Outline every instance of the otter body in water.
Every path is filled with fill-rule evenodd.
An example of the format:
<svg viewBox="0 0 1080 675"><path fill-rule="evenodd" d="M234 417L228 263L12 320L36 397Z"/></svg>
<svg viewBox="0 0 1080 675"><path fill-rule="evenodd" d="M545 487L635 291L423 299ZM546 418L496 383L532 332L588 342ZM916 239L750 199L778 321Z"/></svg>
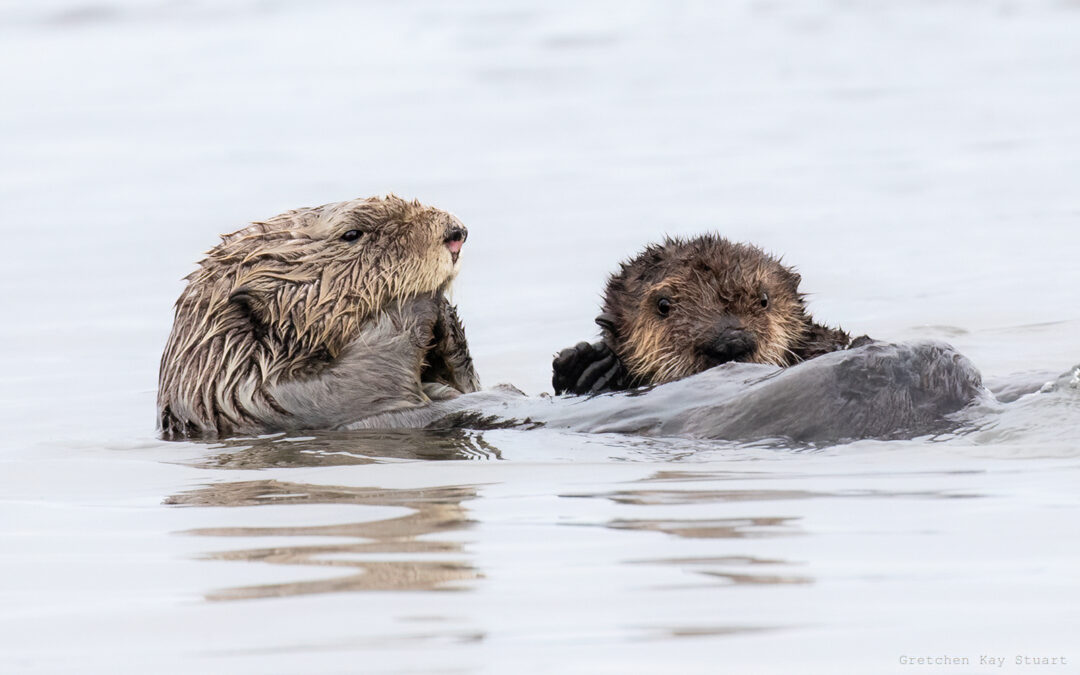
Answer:
<svg viewBox="0 0 1080 675"><path fill-rule="evenodd" d="M799 287L800 275L760 249L709 234L691 239L668 238L662 244L649 246L610 277L606 287L603 310L596 322L602 327L602 341L594 344L582 343L559 354L553 362L553 383L556 393L595 393L674 381L730 361L787 366L852 345L848 333L816 323L808 313Z"/></svg>
<svg viewBox="0 0 1080 675"><path fill-rule="evenodd" d="M164 437L211 437L283 430L336 428L370 415L407 408L477 390L479 385L457 314L444 295L458 271L458 256L468 232L458 219L442 211L392 196L342 202L291 211L224 236L191 276L177 303L173 328L161 361L158 396L158 426Z"/></svg>
<svg viewBox="0 0 1080 675"><path fill-rule="evenodd" d="M459 220L441 211L391 197L338 203L290 212L224 237L191 276L177 304L175 323L162 359L158 398L158 424L165 438L218 437L295 430L426 428L480 429L514 427L736 440L784 437L801 442L831 442L854 438L912 436L945 429L947 417L982 392L979 374L966 359L944 344L874 345L840 351L783 369L790 351L803 358L848 344L845 333L817 326L798 310L797 280L784 275L783 267L761 277L761 291L804 324L760 315L756 330L802 337L782 348L739 337L737 348L775 363L731 363L630 395L619 392L590 398L528 397L508 386L480 392L462 327L444 294L457 272L458 253L467 233ZM670 379L706 366L724 346L716 343L682 366L654 360L653 379ZM709 299L672 292L667 298L670 318L678 307L709 306ZM689 277L671 289L713 288L722 302L720 276L715 287ZM729 324L718 330L714 343L748 328ZM641 317L634 330L658 330ZM691 345L694 338L674 331L672 337ZM657 295L642 296L662 314ZM625 286L626 298L648 286Z"/></svg>
<svg viewBox="0 0 1080 675"><path fill-rule="evenodd" d="M708 236L688 241L670 240L625 264L609 284L604 314L599 319L610 347L602 359L580 359L574 378L587 380L595 393L597 382L651 385L646 390L582 398L526 396L509 386L365 418L347 426L351 429L415 427L437 429L547 428L579 432L614 433L742 441L778 438L801 443L830 443L863 438L901 438L946 431L957 425L951 415L986 393L978 370L952 347L941 343L887 344L851 338L843 331L815 323L806 310L796 273L757 248Z"/></svg>
<svg viewBox="0 0 1080 675"><path fill-rule="evenodd" d="M365 420L349 427L357 429L403 427L442 429L542 428L595 433L625 433L638 435L733 441L779 440L784 443L828 444L866 438L893 439L948 432L964 423L954 415L976 400L992 401L992 394L983 387L980 373L969 360L945 343L931 342L896 344L873 342L863 346L831 352L787 368L769 364L730 362L679 380L630 392L611 392L591 397L528 397L515 390L497 388Z"/></svg>

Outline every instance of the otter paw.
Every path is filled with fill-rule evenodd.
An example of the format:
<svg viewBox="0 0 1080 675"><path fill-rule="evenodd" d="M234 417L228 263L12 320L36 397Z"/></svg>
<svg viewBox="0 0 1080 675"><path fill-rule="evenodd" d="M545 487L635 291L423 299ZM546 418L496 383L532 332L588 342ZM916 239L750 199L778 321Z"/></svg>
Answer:
<svg viewBox="0 0 1080 675"><path fill-rule="evenodd" d="M853 339L850 343L847 348L850 349L855 349L872 343L875 341L867 335L863 335Z"/></svg>
<svg viewBox="0 0 1080 675"><path fill-rule="evenodd" d="M592 344L582 342L574 347L562 350L553 360L553 373L552 384L556 394L570 393L578 395L625 389L628 378L627 373L621 362L603 341Z"/></svg>

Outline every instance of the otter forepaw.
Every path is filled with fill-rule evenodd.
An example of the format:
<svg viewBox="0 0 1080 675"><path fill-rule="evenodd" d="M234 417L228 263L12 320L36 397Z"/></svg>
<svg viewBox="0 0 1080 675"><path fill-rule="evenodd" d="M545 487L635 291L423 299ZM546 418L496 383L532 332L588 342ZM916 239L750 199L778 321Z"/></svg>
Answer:
<svg viewBox="0 0 1080 675"><path fill-rule="evenodd" d="M872 343L875 341L867 335L863 335L853 339L847 348L850 349L855 349Z"/></svg>
<svg viewBox="0 0 1080 675"><path fill-rule="evenodd" d="M421 377L426 381L430 380L444 383L461 393L468 393L480 390L480 383L470 355L463 326L457 315L456 310L445 298L441 298L439 306L440 312L438 319L433 326L431 346L426 356L426 365Z"/></svg>
<svg viewBox="0 0 1080 675"><path fill-rule="evenodd" d="M625 389L627 385L628 375L622 363L603 341L592 344L582 342L574 347L562 350L553 361L553 373L552 384L556 394L570 393L578 395Z"/></svg>

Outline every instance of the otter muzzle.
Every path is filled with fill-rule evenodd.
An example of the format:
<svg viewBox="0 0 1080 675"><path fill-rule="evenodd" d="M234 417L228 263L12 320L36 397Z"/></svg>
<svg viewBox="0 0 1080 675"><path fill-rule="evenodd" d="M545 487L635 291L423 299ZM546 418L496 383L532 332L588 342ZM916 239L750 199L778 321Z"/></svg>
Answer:
<svg viewBox="0 0 1080 675"><path fill-rule="evenodd" d="M458 224L447 227L444 243L451 254L452 260L456 263L459 257L460 251L468 235L467 227Z"/></svg>
<svg viewBox="0 0 1080 675"><path fill-rule="evenodd" d="M756 347L756 341L753 335L748 331L740 328L727 327L720 330L713 339L698 346L698 351L715 365L741 359L752 353Z"/></svg>

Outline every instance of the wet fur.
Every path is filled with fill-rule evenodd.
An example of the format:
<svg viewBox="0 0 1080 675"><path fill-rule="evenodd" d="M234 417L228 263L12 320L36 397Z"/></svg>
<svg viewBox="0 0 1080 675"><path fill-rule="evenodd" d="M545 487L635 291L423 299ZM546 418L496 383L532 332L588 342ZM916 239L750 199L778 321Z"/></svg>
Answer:
<svg viewBox="0 0 1080 675"><path fill-rule="evenodd" d="M754 337L754 350L736 360L787 366L850 345L850 336L843 331L816 324L806 309L804 296L797 289L802 278L793 270L759 248L710 234L690 239L669 238L659 245L652 245L626 263L607 282L602 319L604 341L627 369L632 384L655 384L683 378L719 364L701 351L702 342L712 338L715 326L735 321ZM656 309L660 297L670 298L671 310L663 317ZM767 293L768 307L761 307L762 296Z"/></svg>
<svg viewBox="0 0 1080 675"><path fill-rule="evenodd" d="M479 386L457 317L444 295L458 268L444 242L448 228L461 225L451 214L392 196L335 203L288 212L225 236L192 273L177 303L173 329L162 357L158 396L158 427L165 437L217 436L289 429L333 428L365 416L427 402L431 384L441 385L439 393L474 391ZM363 232L357 241L344 241L341 236L352 229ZM429 351L439 364L437 372L427 373Z"/></svg>

